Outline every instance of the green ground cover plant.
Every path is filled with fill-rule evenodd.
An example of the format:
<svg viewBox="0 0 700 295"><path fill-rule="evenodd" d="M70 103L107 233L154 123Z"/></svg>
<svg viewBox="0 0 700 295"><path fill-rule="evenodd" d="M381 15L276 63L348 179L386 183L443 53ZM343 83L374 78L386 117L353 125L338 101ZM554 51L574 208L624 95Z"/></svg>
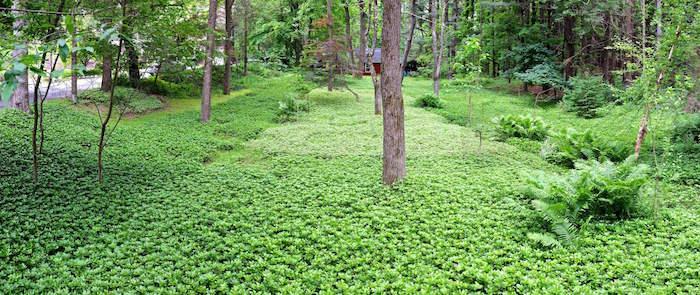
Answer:
<svg viewBox="0 0 700 295"><path fill-rule="evenodd" d="M481 144L474 131L440 115L458 109L453 103L464 100L464 94L444 89L445 109L428 111L410 106L417 96L430 91L430 81L406 78L406 125L409 178L394 189L381 184L381 117L373 115L373 91L370 79L348 81L361 98L358 102L349 92L315 89L307 95L315 107L296 121L280 125L275 120L279 102L289 96L297 97L297 76L285 75L266 78L250 77L237 81L246 88L225 96L215 93L211 123L205 125L198 123L198 97L169 100L169 108L126 120L115 132L107 150L105 186L98 186L94 177L97 115L60 102L47 103L47 136L38 191L31 183L29 140L31 119L16 111L0 111L0 278L0 293L392 293L598 293L697 293L700 280L698 274L700 221L695 189L683 186L669 192L656 218L636 218L596 223L577 231L576 248L544 249L526 235L542 228L538 214L521 192L534 172L563 173L563 169L506 143L484 140ZM486 123L499 112L530 103L524 98L475 89L476 108L490 106L480 120ZM601 118L582 120L555 107L529 108L557 126L600 123ZM616 135L610 129L604 136Z"/></svg>

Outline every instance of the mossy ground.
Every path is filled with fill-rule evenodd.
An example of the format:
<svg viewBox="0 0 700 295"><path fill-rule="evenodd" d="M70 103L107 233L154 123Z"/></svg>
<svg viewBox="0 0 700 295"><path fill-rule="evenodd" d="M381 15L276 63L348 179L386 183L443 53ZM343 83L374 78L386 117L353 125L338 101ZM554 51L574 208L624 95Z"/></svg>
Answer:
<svg viewBox="0 0 700 295"><path fill-rule="evenodd" d="M319 293L420 293L484 292L489 293L697 293L700 286L700 218L696 204L697 190L682 185L672 192L653 216L611 223L593 223L583 229L575 247L543 250L525 236L539 226L528 201L519 192L533 171L562 172L562 168L546 163L534 153L484 138L482 145L472 129L449 123L458 117L460 92L445 88L447 107L442 115L410 106L412 99L431 90L429 80L406 80L406 122L408 179L393 189L381 185L381 118L374 115L370 81L351 81L351 86L362 95L358 103L349 93L314 90L309 96L315 107L296 122L281 125L273 122L278 103L294 92L298 77L286 75L274 78L249 78L243 83L247 88L228 97L218 96L210 124L198 123L198 99L170 101L170 109L125 121L108 146L106 185L95 184L95 144L98 132L94 115L54 103L47 108L47 142L38 189L30 181L29 119L15 112L0 112L0 263L0 293ZM529 100L484 90L474 94L485 111L476 113L486 122L492 113L522 112ZM583 121L552 107L540 110L557 125L604 127L604 121ZM626 138L630 131L607 129L610 134ZM631 122L638 117L619 110Z"/></svg>

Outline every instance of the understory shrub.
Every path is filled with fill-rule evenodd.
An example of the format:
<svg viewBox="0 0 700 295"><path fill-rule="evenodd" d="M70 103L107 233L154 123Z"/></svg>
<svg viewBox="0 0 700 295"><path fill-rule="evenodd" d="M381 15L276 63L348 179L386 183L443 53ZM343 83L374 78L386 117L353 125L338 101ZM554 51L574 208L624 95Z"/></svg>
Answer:
<svg viewBox="0 0 700 295"><path fill-rule="evenodd" d="M115 88L114 96L115 106L123 109L128 113L133 113L140 114L159 109L163 107L163 102L156 98L132 88L120 87ZM78 98L82 103L90 105L96 104L104 106L109 102L109 93L96 89L91 90L87 90L80 93Z"/></svg>
<svg viewBox="0 0 700 295"><path fill-rule="evenodd" d="M631 149L629 146L600 137L590 129L580 132L572 128L568 128L552 135L548 138L542 146L541 155L544 159L550 162L572 168L577 160L598 160L602 161L606 159L615 162L620 162L627 158L631 153Z"/></svg>
<svg viewBox="0 0 700 295"><path fill-rule="evenodd" d="M418 107L425 108L437 108L435 109L443 108L443 103L438 97L431 94L427 94L420 96L416 101L415 105Z"/></svg>
<svg viewBox="0 0 700 295"><path fill-rule="evenodd" d="M603 81L602 77L598 76L592 77L578 77L570 79L571 89L567 90L563 98L564 104L568 111L574 112L579 116L585 118L592 118L597 116L597 109L609 102L614 101L613 92L608 84Z"/></svg>
<svg viewBox="0 0 700 295"><path fill-rule="evenodd" d="M149 94L156 95L166 96L171 97L181 97L196 96L199 94L199 90L195 86L184 82L180 83L176 83L163 80L162 79L156 80L151 77L141 80L139 84L139 89L144 92Z"/></svg>
<svg viewBox="0 0 700 295"><path fill-rule="evenodd" d="M700 151L700 114L696 114L682 120L678 123L676 125L672 131L671 138L674 144L682 151Z"/></svg>
<svg viewBox="0 0 700 295"><path fill-rule="evenodd" d="M534 117L530 115L508 115L504 116L496 117L492 120L496 125L496 130L500 138L504 140L512 137L525 138L539 141L545 139L549 133L549 128L540 117Z"/></svg>
<svg viewBox="0 0 700 295"><path fill-rule="evenodd" d="M637 165L634 159L630 158L618 165L608 161L599 162L595 160L577 162L574 170L570 171L567 176L549 176L542 174L530 180L529 185L528 195L533 198L532 205L539 214L546 233L529 233L528 237L545 246L555 246L561 243L568 244L572 242L581 225L591 220L617 220L630 217L643 211L644 198L648 197L648 192L645 188L649 178L649 167L642 164Z"/></svg>
<svg viewBox="0 0 700 295"><path fill-rule="evenodd" d="M310 111L311 105L310 101L306 100L296 99L290 97L284 101L280 101L276 120L280 123L291 122L296 121L297 117L302 113Z"/></svg>

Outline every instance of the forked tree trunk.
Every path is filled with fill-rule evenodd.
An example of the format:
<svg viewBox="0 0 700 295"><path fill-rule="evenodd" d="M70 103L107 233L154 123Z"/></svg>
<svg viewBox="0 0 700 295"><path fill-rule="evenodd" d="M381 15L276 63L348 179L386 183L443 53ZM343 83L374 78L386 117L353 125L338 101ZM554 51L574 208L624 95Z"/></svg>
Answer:
<svg viewBox="0 0 700 295"><path fill-rule="evenodd" d="M347 46L348 54L350 62L350 68L355 65L354 52L351 31L351 24L350 26L351 20L349 5L350 5L348 0L346 0L344 4L345 22L346 46ZM354 71L355 73L358 71Z"/></svg>
<svg viewBox="0 0 700 295"><path fill-rule="evenodd" d="M207 47L206 58L204 64L204 74L201 107L201 122L206 123L210 121L211 106L212 62L215 46L215 34L217 14L217 0L209 0L209 13L207 33Z"/></svg>
<svg viewBox="0 0 700 295"><path fill-rule="evenodd" d="M406 174L405 136L404 129L404 109L401 85L400 42L401 14L401 0L383 0L384 6L382 36L382 57L383 69L381 77L382 83L383 109L383 125L384 129L383 138L383 184L392 185L405 178Z"/></svg>
<svg viewBox="0 0 700 295"><path fill-rule="evenodd" d="M412 0L411 2L410 21L410 25L405 47L401 64L402 68L402 72L406 71L407 64L409 56L413 41L416 25L417 1L418 0ZM403 80L403 74L402 77Z"/></svg>
<svg viewBox="0 0 700 295"><path fill-rule="evenodd" d="M233 21L233 12L232 10L235 0L225 0L225 27L226 35L224 47L225 55L224 77L223 86L223 94L228 95L231 91L232 65L234 56L232 40L233 28L234 28Z"/></svg>
<svg viewBox="0 0 700 295"><path fill-rule="evenodd" d="M358 0L359 7L360 13L360 43L359 48L357 51L358 62L356 76L357 78L361 78L364 74L364 68L366 63L367 57L367 41L368 29L367 22L368 16L365 10L365 0Z"/></svg>
<svg viewBox="0 0 700 295"><path fill-rule="evenodd" d="M18 84L10 99L10 107L19 109L25 112L29 112L29 95L28 72L26 68L23 73L17 77ZM12 5L14 19L13 26L13 34L18 41L22 39L22 31L26 25L26 20L23 19L23 14L17 10L22 8L21 1L19 0L13 0ZM13 59L20 59L27 54L27 48L26 47L17 47L12 52Z"/></svg>

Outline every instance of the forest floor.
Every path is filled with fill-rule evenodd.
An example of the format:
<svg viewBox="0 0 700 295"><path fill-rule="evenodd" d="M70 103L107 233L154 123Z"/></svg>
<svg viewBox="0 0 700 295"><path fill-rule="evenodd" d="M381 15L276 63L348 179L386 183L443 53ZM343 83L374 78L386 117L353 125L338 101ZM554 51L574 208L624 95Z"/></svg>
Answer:
<svg viewBox="0 0 700 295"><path fill-rule="evenodd" d="M488 123L493 115L535 113L553 125L597 128L620 140L628 140L640 116L623 106L610 108L602 119L581 120L555 106L533 107L531 98L485 90L473 91L474 114L468 123L466 91L445 86L446 109L431 111L413 107L414 98L431 91L429 80L408 79L405 84L408 179L391 189L381 185L381 117L373 114L371 81L349 81L361 97L359 103L349 93L314 90L307 96L313 103L312 111L287 124L274 123L279 101L294 93L302 80L294 75L244 79L245 89L226 97L218 94L209 125L198 124L198 99L171 100L167 110L128 120L114 132L106 153L106 185L95 184L96 115L55 101L47 106L47 136L39 186L31 185L30 119L16 112L0 110L0 293L132 293L315 293L326 291L333 293L453 293L457 291L495 293L674 293L700 293L700 221L697 188L664 183L667 193L653 216L610 223L594 221L582 228L574 245L544 250L525 236L539 228L540 222L523 191L529 177L537 173L565 173L564 169L543 161L529 142L480 141L473 129Z"/></svg>

